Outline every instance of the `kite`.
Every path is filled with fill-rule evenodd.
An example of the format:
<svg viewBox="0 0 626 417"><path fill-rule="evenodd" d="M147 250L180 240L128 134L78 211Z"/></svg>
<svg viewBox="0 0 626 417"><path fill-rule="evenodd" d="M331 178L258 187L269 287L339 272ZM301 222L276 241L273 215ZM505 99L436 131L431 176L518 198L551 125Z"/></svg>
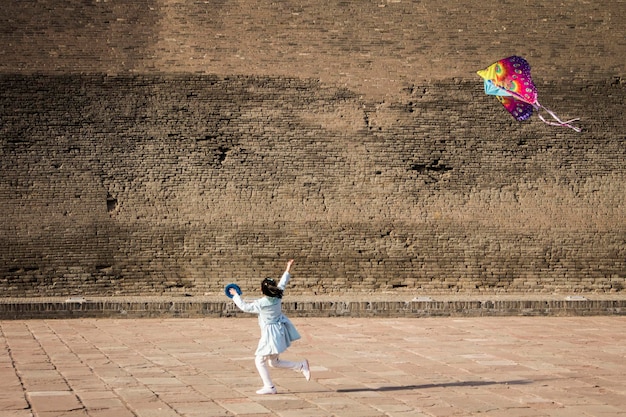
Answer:
<svg viewBox="0 0 626 417"><path fill-rule="evenodd" d="M530 74L530 64L523 58L516 55L500 60L483 70L477 71L478 75L484 79L484 89L486 94L495 96L516 120L522 121L531 117L534 108L537 112L538 117L545 123L550 125L568 127L580 133L581 129L570 124L578 119L562 121L550 110L540 104L537 100L537 91ZM539 113L540 109L545 110L556 122L547 120Z"/></svg>

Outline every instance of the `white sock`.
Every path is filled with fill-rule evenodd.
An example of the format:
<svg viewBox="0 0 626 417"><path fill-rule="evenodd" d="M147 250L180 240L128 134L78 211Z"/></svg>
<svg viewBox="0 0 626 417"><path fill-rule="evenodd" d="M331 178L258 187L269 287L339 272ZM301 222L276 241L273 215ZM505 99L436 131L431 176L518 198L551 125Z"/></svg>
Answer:
<svg viewBox="0 0 626 417"><path fill-rule="evenodd" d="M256 367L265 387L268 388L273 388L274 386L270 376L269 371L267 367L267 356L255 356L255 363Z"/></svg>

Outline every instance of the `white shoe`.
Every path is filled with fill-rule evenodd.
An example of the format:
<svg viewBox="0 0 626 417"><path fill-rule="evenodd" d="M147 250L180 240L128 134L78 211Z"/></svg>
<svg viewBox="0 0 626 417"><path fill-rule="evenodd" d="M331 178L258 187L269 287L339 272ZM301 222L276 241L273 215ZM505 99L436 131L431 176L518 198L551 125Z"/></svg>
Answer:
<svg viewBox="0 0 626 417"><path fill-rule="evenodd" d="M311 374L309 365L308 360L305 359L305 361L303 363L301 371L305 377L307 381L309 381L311 377Z"/></svg>
<svg viewBox="0 0 626 417"><path fill-rule="evenodd" d="M256 394L263 395L273 394L277 394L277 391L275 387L273 386L271 387L264 387L256 391Z"/></svg>

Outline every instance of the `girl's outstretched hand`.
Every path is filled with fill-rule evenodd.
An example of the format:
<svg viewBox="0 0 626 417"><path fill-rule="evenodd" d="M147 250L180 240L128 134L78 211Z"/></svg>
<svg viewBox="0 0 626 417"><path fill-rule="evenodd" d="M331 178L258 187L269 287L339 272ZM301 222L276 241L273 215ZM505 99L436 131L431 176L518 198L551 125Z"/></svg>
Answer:
<svg viewBox="0 0 626 417"><path fill-rule="evenodd" d="M289 272L291 267L294 262L293 258L292 260L291 258L287 263L286 270L284 271Z"/></svg>

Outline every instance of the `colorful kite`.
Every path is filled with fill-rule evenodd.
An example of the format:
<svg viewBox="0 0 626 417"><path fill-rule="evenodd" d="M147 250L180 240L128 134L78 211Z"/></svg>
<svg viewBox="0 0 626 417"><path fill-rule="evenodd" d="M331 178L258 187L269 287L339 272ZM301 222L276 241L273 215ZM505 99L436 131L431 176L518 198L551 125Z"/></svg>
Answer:
<svg viewBox="0 0 626 417"><path fill-rule="evenodd" d="M533 114L533 109L537 110L538 117L546 124L557 126L566 126L580 133L581 129L570 124L578 119L562 121L550 110L540 105L537 99L537 91L530 74L530 66L524 58L517 56L512 56L496 62L487 68L476 73L484 79L484 89L486 94L495 96L512 115L516 120L521 121L528 119ZM545 120L538 111L543 108L556 122Z"/></svg>

